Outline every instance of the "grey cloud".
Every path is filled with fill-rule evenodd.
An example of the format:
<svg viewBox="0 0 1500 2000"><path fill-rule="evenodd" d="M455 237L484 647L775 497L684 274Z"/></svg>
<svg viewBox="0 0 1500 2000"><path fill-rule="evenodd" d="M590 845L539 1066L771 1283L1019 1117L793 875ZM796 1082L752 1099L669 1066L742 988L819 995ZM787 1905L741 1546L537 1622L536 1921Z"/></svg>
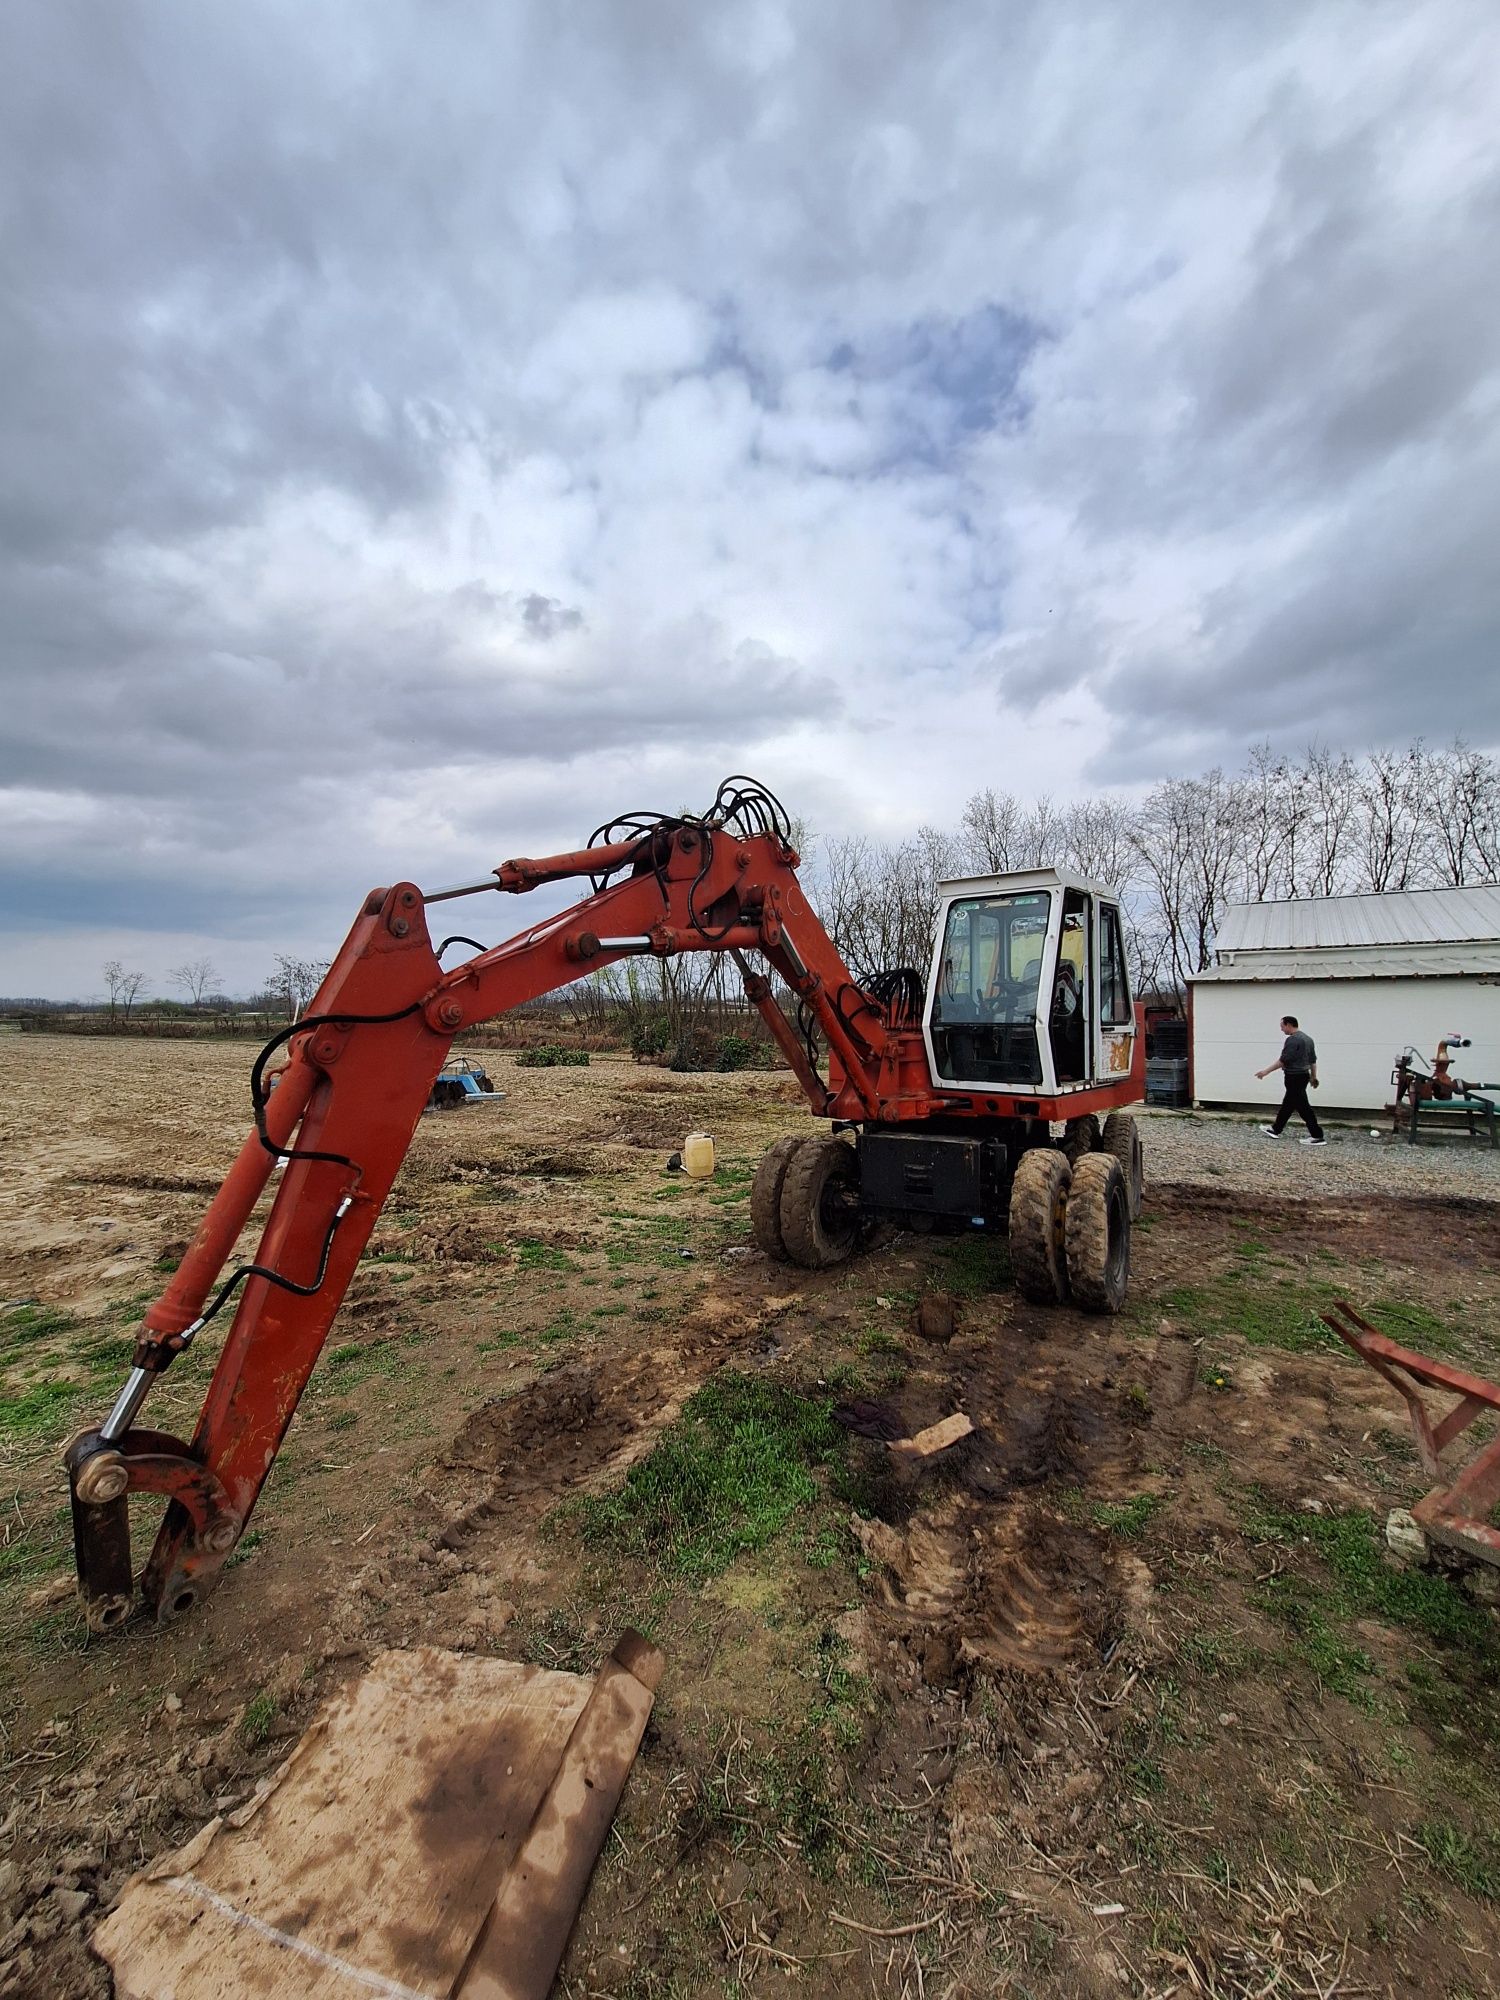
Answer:
<svg viewBox="0 0 1500 2000"><path fill-rule="evenodd" d="M365 880L364 842L411 843L413 869L494 832L492 797L520 797L565 839L613 804L594 785L646 763L670 795L795 744L829 799L873 824L892 809L860 777L871 737L895 748L917 819L990 780L1017 727L1042 744L1058 696L1091 702L1101 721L1057 766L1144 776L1268 733L1267 704L1328 739L1406 735L1413 687L1474 734L1500 735L1493 674L1497 159L1479 84L1500 49L1489 10L1468 0L1212 10L1173 0L1142 16L1093 0L992 9L968 0L830 6L614 4L173 8L136 0L11 0L0 67L0 227L10 279L0 297L0 814L13 807L8 908L87 924L201 908L206 878L229 884L244 922L301 894L310 825L324 874ZM957 698L942 762L903 759L911 704Z"/></svg>

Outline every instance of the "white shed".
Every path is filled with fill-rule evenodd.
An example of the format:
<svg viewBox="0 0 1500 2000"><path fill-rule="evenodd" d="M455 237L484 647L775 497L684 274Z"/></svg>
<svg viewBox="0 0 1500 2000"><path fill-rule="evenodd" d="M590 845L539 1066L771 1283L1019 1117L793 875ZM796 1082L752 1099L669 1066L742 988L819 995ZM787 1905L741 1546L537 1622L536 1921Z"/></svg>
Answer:
<svg viewBox="0 0 1500 2000"><path fill-rule="evenodd" d="M1236 905L1227 908L1216 939L1217 965L1192 978L1193 1094L1198 1103L1270 1105L1280 1100L1280 1073L1259 1083L1254 1074L1280 1054L1279 1017L1290 1012L1313 1038L1318 1052L1319 1108L1373 1111L1390 1102L1394 1059L1409 1044L1430 1060L1441 1037L1457 1033L1473 1040L1454 1068L1474 1081L1500 1081L1500 885L1491 885Z"/></svg>

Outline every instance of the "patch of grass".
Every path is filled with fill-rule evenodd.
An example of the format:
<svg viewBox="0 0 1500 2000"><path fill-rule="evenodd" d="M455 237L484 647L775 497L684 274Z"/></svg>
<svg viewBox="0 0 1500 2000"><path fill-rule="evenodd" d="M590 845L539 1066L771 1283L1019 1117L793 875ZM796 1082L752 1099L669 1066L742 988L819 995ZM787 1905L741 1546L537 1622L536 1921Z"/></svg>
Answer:
<svg viewBox="0 0 1500 2000"><path fill-rule="evenodd" d="M947 1252L948 1280L950 1288L956 1297L973 1298L1005 1288L1010 1282L1010 1267L1007 1243L1001 1235L975 1231L957 1239Z"/></svg>
<svg viewBox="0 0 1500 2000"><path fill-rule="evenodd" d="M885 1327L874 1327L861 1334L859 1341L860 1350L867 1356L905 1356L905 1350L900 1339Z"/></svg>
<svg viewBox="0 0 1500 2000"><path fill-rule="evenodd" d="M1375 1706L1370 1682L1377 1668L1368 1651L1348 1641L1343 1628L1355 1619L1376 1617L1447 1647L1451 1669L1474 1686L1460 1703L1451 1672L1435 1674L1418 1662L1407 1669L1407 1679L1419 1701L1435 1711L1461 1705L1465 1731L1482 1736L1490 1726L1494 1706L1487 1696L1500 1672L1500 1642L1488 1617L1440 1574L1390 1567L1384 1560L1379 1525L1369 1512L1322 1515L1287 1512L1255 1496L1244 1525L1252 1540L1286 1546L1309 1545L1325 1564L1326 1583L1286 1568L1267 1578L1255 1594L1256 1601L1289 1629L1311 1668L1326 1687L1367 1708Z"/></svg>
<svg viewBox="0 0 1500 2000"><path fill-rule="evenodd" d="M816 1658L820 1689L808 1711L808 1725L815 1733L840 1750L848 1751L857 1747L864 1735L860 1714L870 1706L872 1685L868 1677L851 1670L846 1663L847 1647L832 1631L825 1630L819 1639Z"/></svg>
<svg viewBox="0 0 1500 2000"><path fill-rule="evenodd" d="M131 1364L136 1343L132 1335L107 1334L90 1345L84 1358L88 1370L92 1375L111 1376L120 1373Z"/></svg>
<svg viewBox="0 0 1500 2000"><path fill-rule="evenodd" d="M1254 1650L1237 1637L1218 1632L1202 1630L1186 1635L1177 1648L1177 1657L1196 1673L1209 1678L1226 1678L1246 1672L1256 1665L1258 1656Z"/></svg>
<svg viewBox="0 0 1500 2000"><path fill-rule="evenodd" d="M330 1350L324 1360L322 1389L330 1393L344 1393L373 1375L396 1376L409 1361L407 1350L423 1345L431 1336L423 1330L409 1330L399 1335L379 1338L364 1343L346 1342ZM314 1374L313 1393L320 1393L319 1375Z"/></svg>
<svg viewBox="0 0 1500 2000"><path fill-rule="evenodd" d="M1381 1299L1371 1303L1364 1314L1380 1331L1400 1344L1422 1352L1439 1355L1462 1354L1464 1343L1449 1322L1421 1305L1410 1301L1396 1301Z"/></svg>
<svg viewBox="0 0 1500 2000"><path fill-rule="evenodd" d="M684 1581L701 1582L722 1573L740 1555L766 1546L796 1512L819 1497L815 1472L844 1464L847 1436L833 1420L831 1397L805 1398L788 1387L727 1372L697 1392L648 1457L634 1466L617 1494L578 1502L572 1510L586 1542L643 1560Z"/></svg>
<svg viewBox="0 0 1500 2000"><path fill-rule="evenodd" d="M80 1325L74 1315L63 1309L34 1301L14 1306L0 1317L0 1361L16 1361L56 1340L76 1335Z"/></svg>
<svg viewBox="0 0 1500 2000"><path fill-rule="evenodd" d="M247 1748L257 1748L269 1736L278 1712L277 1697L264 1690L252 1698L246 1707L239 1726L240 1738Z"/></svg>
<svg viewBox="0 0 1500 2000"><path fill-rule="evenodd" d="M1292 1545L1302 1539L1312 1544L1333 1572L1340 1611L1347 1617L1376 1616L1500 1667L1500 1644L1488 1614L1465 1597L1444 1575L1418 1569L1393 1567L1384 1560L1382 1530L1374 1515L1364 1511L1327 1515L1291 1512L1258 1501L1244 1524L1255 1539Z"/></svg>
<svg viewBox="0 0 1500 2000"><path fill-rule="evenodd" d="M521 1270L574 1270L574 1262L565 1250L554 1250L551 1244L545 1244L539 1236L522 1236L516 1245L516 1262Z"/></svg>
<svg viewBox="0 0 1500 2000"><path fill-rule="evenodd" d="M345 1431L353 1428L358 1424L359 1418L358 1411L346 1408L330 1413L326 1420L326 1429L333 1432Z"/></svg>
<svg viewBox="0 0 1500 2000"><path fill-rule="evenodd" d="M1427 1853L1432 1864L1455 1885L1477 1900L1500 1902L1500 1851L1491 1840L1479 1845L1449 1820L1428 1820L1415 1828L1415 1836Z"/></svg>
<svg viewBox="0 0 1500 2000"><path fill-rule="evenodd" d="M1317 1317L1317 1308L1338 1297L1338 1288L1326 1283L1277 1278L1261 1281L1258 1269L1246 1268L1235 1283L1214 1288L1182 1286L1165 1293L1159 1303L1164 1311L1190 1322L1207 1337L1235 1334L1251 1345L1291 1352L1329 1351L1347 1353L1342 1343Z"/></svg>
<svg viewBox="0 0 1500 2000"><path fill-rule="evenodd" d="M229 1569L248 1561L255 1551L264 1544L266 1538L264 1529L252 1528L245 1533L226 1561L225 1568Z"/></svg>
<svg viewBox="0 0 1500 2000"><path fill-rule="evenodd" d="M29 1441L49 1438L57 1434L66 1421L66 1412L81 1393L77 1384L53 1379L48 1379L31 1385L18 1396L0 1398L0 1437Z"/></svg>
<svg viewBox="0 0 1500 2000"><path fill-rule="evenodd" d="M1126 1503L1115 1505L1104 1503L1095 1504L1091 1510L1094 1521L1100 1526L1127 1539L1139 1537L1153 1518L1166 1503L1164 1496L1149 1494L1138 1494Z"/></svg>

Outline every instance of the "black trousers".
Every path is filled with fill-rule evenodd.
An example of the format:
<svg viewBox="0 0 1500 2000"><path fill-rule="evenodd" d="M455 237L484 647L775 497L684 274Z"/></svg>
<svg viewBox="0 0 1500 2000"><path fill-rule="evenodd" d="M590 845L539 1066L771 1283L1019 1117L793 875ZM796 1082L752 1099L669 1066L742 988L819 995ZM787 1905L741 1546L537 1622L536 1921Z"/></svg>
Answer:
<svg viewBox="0 0 1500 2000"><path fill-rule="evenodd" d="M1291 1115L1295 1112L1305 1121L1309 1135L1314 1138L1323 1137L1322 1129L1308 1099L1310 1074L1291 1072L1284 1075L1284 1096L1271 1128L1278 1133L1284 1129Z"/></svg>

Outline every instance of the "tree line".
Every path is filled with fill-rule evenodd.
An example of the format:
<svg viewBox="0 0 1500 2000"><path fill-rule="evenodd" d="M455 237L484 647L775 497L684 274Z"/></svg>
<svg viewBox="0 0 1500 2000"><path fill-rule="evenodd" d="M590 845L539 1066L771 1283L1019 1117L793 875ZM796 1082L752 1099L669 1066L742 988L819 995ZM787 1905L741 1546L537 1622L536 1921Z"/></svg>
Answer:
<svg viewBox="0 0 1500 2000"><path fill-rule="evenodd" d="M1217 930L1227 904L1461 885L1500 878L1500 760L1459 740L1442 749L1423 743L1357 756L1316 746L1293 758L1257 746L1239 769L1162 780L1140 798L1110 792L1066 802L985 787L968 798L954 827L921 826L897 842L797 829L810 900L857 978L892 966L929 964L940 880L1057 864L1119 888L1126 902L1134 991L1181 995L1189 975L1211 965ZM718 954L689 954L675 960L636 960L595 972L552 1002L582 1030L605 1033L624 1020L634 1041L677 1043L695 1031L740 1032L747 1016L736 969ZM304 1011L327 969L326 963L278 953L262 991L237 1004L215 990L219 976L208 958L186 961L168 975L194 1013L243 1007L288 1022ZM112 1022L126 1025L144 987L144 976L114 959L103 968Z"/></svg>
<svg viewBox="0 0 1500 2000"><path fill-rule="evenodd" d="M1217 930L1227 904L1463 885L1500 878L1500 760L1459 741L1438 750L1423 744L1358 756L1317 747L1290 758L1257 746L1240 769L1163 780L1138 800L1110 793L1064 803L987 788L969 797L955 828L920 827L899 843L844 836L813 843L808 874L810 898L856 973L897 964L928 965L939 880L1054 864L1120 888L1128 910L1135 992L1183 992L1188 975L1211 965Z"/></svg>

